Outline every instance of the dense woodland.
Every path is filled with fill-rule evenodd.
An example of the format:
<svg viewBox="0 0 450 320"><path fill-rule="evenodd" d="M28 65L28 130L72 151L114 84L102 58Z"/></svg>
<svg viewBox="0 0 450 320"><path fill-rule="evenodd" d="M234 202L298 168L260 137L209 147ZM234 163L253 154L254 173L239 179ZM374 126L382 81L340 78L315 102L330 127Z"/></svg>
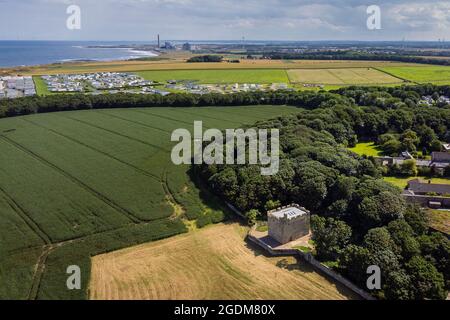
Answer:
<svg viewBox="0 0 450 320"><path fill-rule="evenodd" d="M81 95L55 95L0 101L0 117L5 117L36 113L72 110L108 108L258 105L292 105L301 107L298 114L257 123L258 128L280 128L281 160L279 173L273 176L262 176L258 166L211 165L197 168L203 179L215 194L230 202L244 212L248 212L250 220L262 218L267 210L282 204L297 203L306 207L314 213L312 225L318 258L333 263L339 271L359 285L365 287L368 265L381 266L383 277L383 289L375 294L382 298L393 299L445 299L450 285L450 242L443 234L430 232L423 212L418 208L406 204L400 194L400 190L380 179L384 171L372 159L359 157L346 149L361 140L376 141L383 145L391 140L393 145L400 143L400 148L433 150L438 149L437 141L450 142L450 109L449 105L422 106L419 101L422 95L450 95L450 87L424 86L387 88L350 87L333 92L259 92L224 95L218 94L199 95L173 94L167 96L122 94L93 96Z"/></svg>
<svg viewBox="0 0 450 320"><path fill-rule="evenodd" d="M450 108L446 106L424 108L417 105L420 94L409 89L371 89L354 87L339 91L343 95L337 100L333 97L323 100L315 110L303 110L297 115L258 123L257 128L280 128L281 154L280 172L272 177L262 176L257 166L243 166L223 165L203 166L201 174L215 192L247 214L250 221L264 217L266 211L277 206L294 202L306 207L313 212L312 227L318 258L335 266L338 270L363 288L366 284L368 265L379 265L383 275L383 289L375 294L380 298L393 299L446 299L450 281L450 241L442 234L429 232L425 216L421 209L406 204L400 194L400 190L382 180L383 169L377 166L373 160L360 157L348 151L345 146L354 145L360 138L374 139L387 134L402 136L402 143L407 143L410 135L415 137L410 143L430 148L435 140L450 141L448 130L450 126ZM376 97L390 103L380 104Z"/></svg>

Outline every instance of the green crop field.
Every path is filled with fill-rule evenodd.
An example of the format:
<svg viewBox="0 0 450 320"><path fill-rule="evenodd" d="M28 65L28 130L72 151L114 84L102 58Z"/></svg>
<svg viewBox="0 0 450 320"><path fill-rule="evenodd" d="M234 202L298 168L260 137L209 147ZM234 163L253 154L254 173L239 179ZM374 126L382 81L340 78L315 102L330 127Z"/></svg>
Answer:
<svg viewBox="0 0 450 320"><path fill-rule="evenodd" d="M178 70L156 71L148 71L138 72L137 74L148 80L163 82L170 80L182 80L195 81L202 84L221 84L244 83L266 84L275 83L288 83L289 80L285 70L269 69L253 69L255 70L241 69L233 70Z"/></svg>
<svg viewBox="0 0 450 320"><path fill-rule="evenodd" d="M335 85L355 85L362 84L360 85L385 84L402 84L402 80L388 74L372 68L345 68L341 69L302 69L288 70L288 75L292 83L307 83L312 84Z"/></svg>
<svg viewBox="0 0 450 320"><path fill-rule="evenodd" d="M446 66L411 66L407 67L383 67L379 69L384 71L392 75L412 82L421 83L432 83L442 85L450 84L450 67Z"/></svg>
<svg viewBox="0 0 450 320"><path fill-rule="evenodd" d="M205 196L206 191L190 172L188 166L174 166L170 159L172 144L170 137L173 130L179 128L192 129L194 120L202 120L205 128L234 128L297 111L295 107L275 106L250 107L160 108L91 110L32 115L0 120L0 257L0 299L86 299L90 269L90 256L182 233L196 221L198 226L223 220L226 211L212 195ZM82 290L69 291L66 287L66 267L77 264L82 270Z"/></svg>

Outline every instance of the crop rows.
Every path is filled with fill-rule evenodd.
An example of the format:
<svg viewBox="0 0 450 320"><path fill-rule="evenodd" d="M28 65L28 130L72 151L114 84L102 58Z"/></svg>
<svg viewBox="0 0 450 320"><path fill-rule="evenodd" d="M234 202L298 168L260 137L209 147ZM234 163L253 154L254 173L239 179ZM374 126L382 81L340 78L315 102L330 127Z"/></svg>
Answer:
<svg viewBox="0 0 450 320"><path fill-rule="evenodd" d="M265 107L223 108L164 108L65 112L34 115L0 120L0 255L0 298L34 299L65 298L87 298L87 291L70 292L64 288L66 274L64 268L72 264L80 265L83 271L83 288L86 288L90 267L90 256L144 242L166 237L186 231L182 222L173 216L174 210L168 200L175 201L182 206L186 218L199 220L198 225L223 220L223 212L212 195L205 195L189 171L189 166L174 166L170 159L170 152L173 144L170 140L171 132L178 128L192 129L195 120L203 120L205 129L213 127L221 129L238 127L245 123L252 123L257 120L294 112L294 107Z"/></svg>

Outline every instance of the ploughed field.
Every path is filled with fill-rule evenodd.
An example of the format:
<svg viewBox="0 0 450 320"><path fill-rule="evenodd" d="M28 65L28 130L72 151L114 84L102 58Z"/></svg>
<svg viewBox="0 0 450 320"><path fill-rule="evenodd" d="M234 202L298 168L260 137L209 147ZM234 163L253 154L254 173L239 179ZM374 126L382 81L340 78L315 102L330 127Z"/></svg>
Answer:
<svg viewBox="0 0 450 320"><path fill-rule="evenodd" d="M97 110L66 112L32 115L0 120L0 299L82 299L87 297L87 286L90 275L90 257L95 255L186 232L184 219L194 220L214 213L213 223L223 217L223 211L213 203L205 203L201 193L188 174L188 166L174 166L170 159L172 144L170 137L173 130L180 128L193 129L194 120L203 120L205 128L234 128L282 115L296 112L297 108L280 106L250 107L164 108ZM66 268L71 265L81 266L83 290L68 291L66 287Z"/></svg>
<svg viewBox="0 0 450 320"><path fill-rule="evenodd" d="M143 299L180 299L184 300L197 299L246 299L250 300L257 299L293 300L298 299L344 299L355 298L348 291L336 285L317 273L304 262L298 261L292 257L274 258L267 257L260 251L243 240L244 229L237 223L215 225L186 234L101 255L94 257L90 285L90 299Z"/></svg>

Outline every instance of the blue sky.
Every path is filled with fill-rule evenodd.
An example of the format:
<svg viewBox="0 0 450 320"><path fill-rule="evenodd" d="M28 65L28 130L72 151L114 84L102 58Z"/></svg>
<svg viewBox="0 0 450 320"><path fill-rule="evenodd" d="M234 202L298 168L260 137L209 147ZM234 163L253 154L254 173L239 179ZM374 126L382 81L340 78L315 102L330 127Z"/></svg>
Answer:
<svg viewBox="0 0 450 320"><path fill-rule="evenodd" d="M243 38L258 40L397 40L437 40L447 37L450 41L450 1L428 0L364 0L317 0L313 1L305 0L0 0L0 40L115 40L146 41L153 40L159 32L164 39L217 40L235 40ZM368 5L377 5L381 8L382 30L369 31L366 26L367 15L366 10ZM81 9L81 30L67 30L66 25L67 16L66 9L70 4L77 4Z"/></svg>

